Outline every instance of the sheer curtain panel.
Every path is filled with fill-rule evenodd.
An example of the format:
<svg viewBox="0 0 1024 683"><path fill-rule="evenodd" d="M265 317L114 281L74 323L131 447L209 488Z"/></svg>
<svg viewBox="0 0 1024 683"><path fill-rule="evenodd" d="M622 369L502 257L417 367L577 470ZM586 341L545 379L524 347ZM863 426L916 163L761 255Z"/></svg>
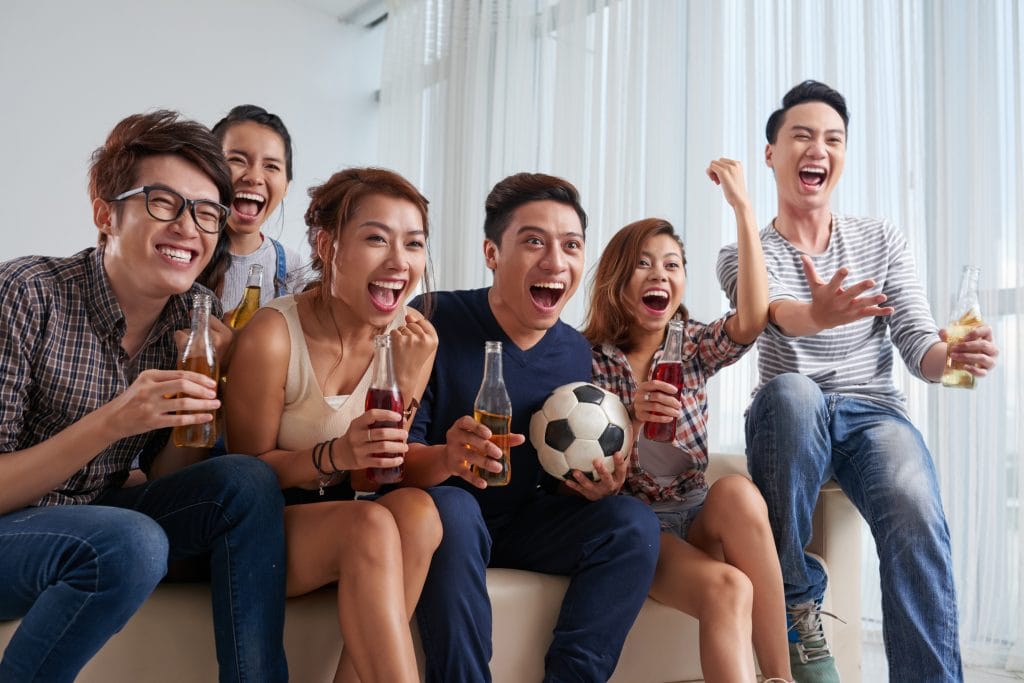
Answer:
<svg viewBox="0 0 1024 683"><path fill-rule="evenodd" d="M788 88L807 77L825 81L846 95L851 113L846 169L832 204L840 212L890 217L907 234L938 322L945 324L963 264L982 266L982 309L1001 346L1000 367L970 392L923 385L900 368L897 380L908 395L909 409L936 459L952 535L966 663L1024 670L1021 516L1020 415L1023 408L1020 337L1024 331L1024 261L1020 215L1024 215L1023 12L1015 1L759 0L390 0L381 91L381 161L414 181L432 202L431 249L440 289L479 287L490 283L481 255L484 198L495 181L520 170L563 175L578 186L591 219L587 237L587 263L593 265L611 234L627 223L646 216L667 217L684 236L689 260L687 304L696 319L708 321L727 309L713 274L717 250L736 239L732 213L703 173L710 159L725 155L743 161L759 221L766 225L775 213L774 182L764 163L764 122ZM753 354L712 382L712 448L743 449L742 416L755 380ZM865 625L876 637L881 623L875 553L865 552ZM580 324L586 300L581 291L567 307L565 320Z"/></svg>

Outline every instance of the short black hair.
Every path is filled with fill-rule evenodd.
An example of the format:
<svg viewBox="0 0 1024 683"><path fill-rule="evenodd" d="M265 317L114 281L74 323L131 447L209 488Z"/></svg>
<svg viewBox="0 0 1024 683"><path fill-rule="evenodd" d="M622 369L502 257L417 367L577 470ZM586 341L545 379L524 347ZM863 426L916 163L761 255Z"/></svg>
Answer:
<svg viewBox="0 0 1024 683"><path fill-rule="evenodd" d="M766 137L769 144L775 143L786 112L793 107L808 102L822 102L833 108L840 116L844 125L844 130L848 128L849 116L845 99L840 93L824 83L813 80L805 80L788 91L782 101L782 106L771 114L766 124Z"/></svg>
<svg viewBox="0 0 1024 683"><path fill-rule="evenodd" d="M292 143L290 134L280 117L256 105L247 104L236 106L230 110L228 114L213 126L212 133L222 145L227 131L232 125L247 122L253 122L271 129L281 137L285 151L285 161L286 179L290 182L293 177L292 154Z"/></svg>
<svg viewBox="0 0 1024 683"><path fill-rule="evenodd" d="M530 202L550 200L569 206L574 210L579 218L584 235L587 227L587 216L581 205L578 191L574 185L568 181L554 176L536 173L519 173L507 177L497 183L490 192L485 203L485 213L484 232L487 239L499 245L502 237L511 220L512 215L517 208Z"/></svg>

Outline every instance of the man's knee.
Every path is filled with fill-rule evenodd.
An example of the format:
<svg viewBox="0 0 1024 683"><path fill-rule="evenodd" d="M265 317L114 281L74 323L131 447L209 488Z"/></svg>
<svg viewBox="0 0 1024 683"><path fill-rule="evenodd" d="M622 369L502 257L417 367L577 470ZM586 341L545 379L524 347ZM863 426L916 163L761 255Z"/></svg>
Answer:
<svg viewBox="0 0 1024 683"><path fill-rule="evenodd" d="M461 488L450 486L437 486L426 490L433 500L442 523L442 540L434 560L439 563L438 556L446 557L451 555L470 556L474 559L480 557L486 566L489 558L490 535L482 516L479 504L474 496Z"/></svg>
<svg viewBox="0 0 1024 683"><path fill-rule="evenodd" d="M205 461L201 463L208 468L208 482L214 490L220 492L220 500L229 516L234 518L250 514L280 516L283 510L283 498L276 475L271 467L257 458L245 455L226 455Z"/></svg>
<svg viewBox="0 0 1024 683"><path fill-rule="evenodd" d="M624 551L632 549L637 553L648 558L654 567L660 547L660 525L656 516L647 504L636 498L628 496L610 496L592 504L599 514L603 528L612 531L612 543L622 546Z"/></svg>
<svg viewBox="0 0 1024 683"><path fill-rule="evenodd" d="M97 513L96 529L86 536L75 538L75 551L67 554L68 562L63 580L83 590L94 591L98 587L114 588L141 596L148 595L166 574L169 548L168 537L158 523L144 514L115 508L85 508Z"/></svg>
<svg viewBox="0 0 1024 683"><path fill-rule="evenodd" d="M799 373L785 373L775 377L763 385L757 393L751 405L751 415L763 413L770 406L772 414L794 419L806 418L813 415L821 404L823 399L823 394L820 388L814 381Z"/></svg>

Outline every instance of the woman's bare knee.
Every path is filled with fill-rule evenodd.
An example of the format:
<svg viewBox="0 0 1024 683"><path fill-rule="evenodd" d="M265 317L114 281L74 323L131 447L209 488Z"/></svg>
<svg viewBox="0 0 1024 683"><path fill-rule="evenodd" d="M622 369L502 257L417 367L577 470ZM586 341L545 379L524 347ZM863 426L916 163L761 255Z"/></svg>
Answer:
<svg viewBox="0 0 1024 683"><path fill-rule="evenodd" d="M700 611L701 615L716 614L740 615L743 619L749 619L751 614L753 601L753 585L747 576L741 571L729 565L723 563L703 587L701 599Z"/></svg>
<svg viewBox="0 0 1024 683"><path fill-rule="evenodd" d="M443 535L440 517L435 505L427 493L418 489L401 489L388 494L381 499L381 504L386 506L391 510L402 538L403 547L407 548L414 547L431 554L439 545Z"/></svg>
<svg viewBox="0 0 1024 683"><path fill-rule="evenodd" d="M702 512L713 519L717 529L729 529L757 527L768 528L767 506L759 490L748 478L738 475L729 475L715 482L709 489Z"/></svg>

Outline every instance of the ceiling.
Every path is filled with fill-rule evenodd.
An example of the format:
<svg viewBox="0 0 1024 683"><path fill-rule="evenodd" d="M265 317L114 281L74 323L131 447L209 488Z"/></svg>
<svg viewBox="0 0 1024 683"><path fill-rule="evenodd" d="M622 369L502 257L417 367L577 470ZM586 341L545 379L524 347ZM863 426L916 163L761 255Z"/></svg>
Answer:
<svg viewBox="0 0 1024 683"><path fill-rule="evenodd" d="M291 0L298 4L321 11L343 22L364 26L378 20L387 13L386 0Z"/></svg>

